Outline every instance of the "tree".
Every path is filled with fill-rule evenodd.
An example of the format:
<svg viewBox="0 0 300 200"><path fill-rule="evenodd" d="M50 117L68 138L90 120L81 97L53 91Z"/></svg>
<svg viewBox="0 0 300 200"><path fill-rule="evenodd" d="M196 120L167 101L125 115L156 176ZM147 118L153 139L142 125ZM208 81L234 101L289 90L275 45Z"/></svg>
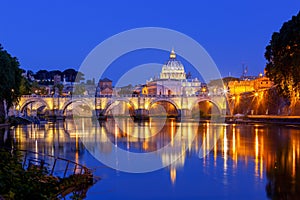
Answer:
<svg viewBox="0 0 300 200"><path fill-rule="evenodd" d="M289 99L292 107L299 100L300 84L300 11L297 16L293 16L292 19L284 23L279 32L274 32L271 39L270 44L266 47L265 56L267 60L266 69L265 67L267 77L268 77L277 85L279 93L282 96Z"/></svg>
<svg viewBox="0 0 300 200"><path fill-rule="evenodd" d="M75 82L80 82L81 80L85 80L84 75L83 73L78 71L76 77Z"/></svg>
<svg viewBox="0 0 300 200"><path fill-rule="evenodd" d="M34 72L32 70L28 70L27 73L27 78L30 82L34 81Z"/></svg>
<svg viewBox="0 0 300 200"><path fill-rule="evenodd" d="M67 82L74 82L77 74L76 70L69 68L71 69L67 69L62 72L62 75L65 76Z"/></svg>
<svg viewBox="0 0 300 200"><path fill-rule="evenodd" d="M133 94L134 90L134 88L130 83L129 85L121 87L118 93L120 95L129 95Z"/></svg>
<svg viewBox="0 0 300 200"><path fill-rule="evenodd" d="M20 85L22 77L22 74L21 76L22 71L19 67L19 63L16 57L12 57L8 52L3 49L2 45L0 45L0 92L0 121L4 119L7 120L8 116L8 112L9 108L13 105L13 103L17 101L20 96Z"/></svg>
<svg viewBox="0 0 300 200"><path fill-rule="evenodd" d="M76 85L75 85L74 89L73 92L74 90L74 95L84 95L86 93L86 89L84 84L78 84Z"/></svg>
<svg viewBox="0 0 300 200"><path fill-rule="evenodd" d="M62 93L64 86L63 84L55 84L53 87L54 91L56 87L60 96L61 94L62 96Z"/></svg>
<svg viewBox="0 0 300 200"><path fill-rule="evenodd" d="M48 71L46 70L39 70L34 76L35 79L41 81L43 81L47 79L48 75Z"/></svg>
<svg viewBox="0 0 300 200"><path fill-rule="evenodd" d="M30 83L28 79L24 77L21 78L20 89L20 95L27 95L31 94L31 87Z"/></svg>
<svg viewBox="0 0 300 200"><path fill-rule="evenodd" d="M84 80L84 75L83 73L70 68L71 69L67 69L62 72L62 77L65 77L66 81L69 82L81 82L79 81Z"/></svg>

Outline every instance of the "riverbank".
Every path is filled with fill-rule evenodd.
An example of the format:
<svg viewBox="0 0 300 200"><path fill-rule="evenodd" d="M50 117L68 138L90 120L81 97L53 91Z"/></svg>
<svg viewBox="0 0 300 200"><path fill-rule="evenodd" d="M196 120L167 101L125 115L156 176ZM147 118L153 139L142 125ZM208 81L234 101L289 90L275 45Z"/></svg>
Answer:
<svg viewBox="0 0 300 200"><path fill-rule="evenodd" d="M4 147L0 147L0 154L2 159L0 161L0 171L1 169L0 179L3 185L0 189L0 195L6 199L38 199L42 198L57 199L63 199L66 197L75 197L81 199L86 197L87 190L97 181L89 169L84 166L69 160L39 153L28 151L12 149ZM63 161L67 164L63 176L54 175L55 168L55 164L60 165L59 161ZM46 163L52 159L46 159L49 157L55 158L51 168L51 163ZM74 169L72 169L71 165L74 165ZM36 156L42 156L42 159L38 157ZM70 173L66 172L70 170Z"/></svg>
<svg viewBox="0 0 300 200"><path fill-rule="evenodd" d="M248 116L238 117L226 117L226 122L231 123L257 123L276 124L281 124L288 125L286 124L300 125L300 116L295 116L269 115L246 115Z"/></svg>
<svg viewBox="0 0 300 200"><path fill-rule="evenodd" d="M0 128L6 128L12 126L8 123L2 123L4 124L0 124Z"/></svg>
<svg viewBox="0 0 300 200"><path fill-rule="evenodd" d="M0 128L8 128L12 126L21 125L29 124L38 122L40 121L33 121L28 118L28 119L20 117L18 117L10 116L8 119L8 121L4 123L0 123Z"/></svg>

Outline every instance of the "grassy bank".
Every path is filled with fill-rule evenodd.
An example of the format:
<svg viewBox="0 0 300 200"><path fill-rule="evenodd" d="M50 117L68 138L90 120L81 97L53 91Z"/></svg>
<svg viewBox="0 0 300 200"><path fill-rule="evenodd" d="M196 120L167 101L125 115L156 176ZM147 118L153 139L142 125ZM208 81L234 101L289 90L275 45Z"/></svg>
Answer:
<svg viewBox="0 0 300 200"><path fill-rule="evenodd" d="M67 195L71 195L71 199L81 199L85 198L87 190L93 183L93 177L90 175L78 174L72 175L66 178L60 178L50 175L49 176L49 171L46 167L42 167L35 165L29 166L25 169L23 168L22 164L22 158L21 154L17 151L9 151L6 149L0 148L0 196L5 199L61 199L67 196Z"/></svg>

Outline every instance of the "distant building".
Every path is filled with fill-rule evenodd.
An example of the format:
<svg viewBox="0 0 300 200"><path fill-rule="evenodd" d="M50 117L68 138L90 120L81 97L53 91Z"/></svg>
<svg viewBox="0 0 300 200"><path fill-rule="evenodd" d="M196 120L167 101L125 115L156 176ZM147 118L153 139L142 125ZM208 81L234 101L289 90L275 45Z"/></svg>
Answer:
<svg viewBox="0 0 300 200"><path fill-rule="evenodd" d="M170 54L169 60L163 65L160 75L158 79L150 79L142 89L143 94L156 95L193 95L199 93L201 89L201 82L197 78L193 79L187 79L184 67L181 62L176 59L176 55L173 49Z"/></svg>
<svg viewBox="0 0 300 200"><path fill-rule="evenodd" d="M230 94L235 95L236 95L247 92L251 92L260 90L264 89L268 89L272 87L274 84L270 79L262 74L261 73L258 77L249 79L245 79L237 81L229 81L228 83L228 87Z"/></svg>
<svg viewBox="0 0 300 200"><path fill-rule="evenodd" d="M139 94L147 95L148 94L148 90L147 85L143 84L143 85L140 84L136 86L135 87L133 91L133 94L141 95Z"/></svg>
<svg viewBox="0 0 300 200"><path fill-rule="evenodd" d="M110 79L106 78L102 79L100 79L98 85L96 89L96 94L99 95L112 95L113 91L112 82Z"/></svg>

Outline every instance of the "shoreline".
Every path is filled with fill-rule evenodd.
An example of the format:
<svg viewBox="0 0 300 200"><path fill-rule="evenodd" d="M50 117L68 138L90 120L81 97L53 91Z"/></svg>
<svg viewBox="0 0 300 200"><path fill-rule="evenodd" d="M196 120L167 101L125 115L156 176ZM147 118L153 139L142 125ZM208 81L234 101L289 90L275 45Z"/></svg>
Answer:
<svg viewBox="0 0 300 200"><path fill-rule="evenodd" d="M0 128L8 128L12 125L9 123L2 123L4 124L0 123Z"/></svg>
<svg viewBox="0 0 300 200"><path fill-rule="evenodd" d="M258 123L262 124L263 123L269 124L294 125L300 125L300 116L291 116L285 115L287 116L281 115L246 115L242 117L238 117L230 116L226 115L228 116L225 116L225 123L232 124L243 124ZM12 123L0 123L0 128L8 128L14 125L18 125L25 124L21 122L19 123L14 124ZM210 120L204 120L205 122ZM190 120L185 120L188 121Z"/></svg>
<svg viewBox="0 0 300 200"><path fill-rule="evenodd" d="M261 123L269 124L288 125L300 125L300 116L291 116L273 115L246 115L248 116L240 117L241 118L233 117L226 117L226 122L228 123L247 124L254 123L258 123L263 124Z"/></svg>

